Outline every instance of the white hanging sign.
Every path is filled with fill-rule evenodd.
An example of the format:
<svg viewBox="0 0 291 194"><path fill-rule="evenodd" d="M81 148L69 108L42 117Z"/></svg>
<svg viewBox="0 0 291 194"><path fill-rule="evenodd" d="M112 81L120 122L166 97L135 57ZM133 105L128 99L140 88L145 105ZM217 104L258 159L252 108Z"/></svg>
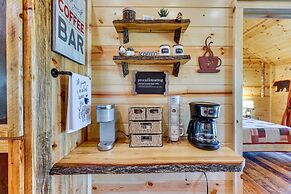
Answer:
<svg viewBox="0 0 291 194"><path fill-rule="evenodd" d="M52 47L53 51L58 53L76 62L85 65L85 19L86 15L85 8L85 0L53 0L53 38Z"/></svg>
<svg viewBox="0 0 291 194"><path fill-rule="evenodd" d="M91 82L90 78L85 76L73 73L72 74L69 78L68 93L67 119L66 124L66 131L67 133L71 133L79 130L80 129L85 127L91 123Z"/></svg>

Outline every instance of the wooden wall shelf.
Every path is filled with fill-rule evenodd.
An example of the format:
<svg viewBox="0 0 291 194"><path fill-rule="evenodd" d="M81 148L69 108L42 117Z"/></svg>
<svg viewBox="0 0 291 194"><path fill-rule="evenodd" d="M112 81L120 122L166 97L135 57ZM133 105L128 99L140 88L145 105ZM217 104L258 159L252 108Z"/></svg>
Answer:
<svg viewBox="0 0 291 194"><path fill-rule="evenodd" d="M182 55L178 56L113 56L113 59L116 64L121 65L122 65L123 71L123 75L124 77L129 74L128 65L152 65L150 64L159 65L173 65L173 72L172 74L177 77L178 77L180 65L182 65L186 63L191 59L190 55Z"/></svg>
<svg viewBox="0 0 291 194"><path fill-rule="evenodd" d="M179 44L181 33L185 32L188 27L190 23L190 19L184 19L183 18L181 22L178 22L174 19L156 19L154 20L135 20L131 21L127 20L114 20L113 23L115 28L118 33L123 33L123 36L124 44L129 42L129 32L146 33L170 33L174 32L174 41Z"/></svg>
<svg viewBox="0 0 291 194"><path fill-rule="evenodd" d="M144 173L164 173L187 172L241 172L244 166L244 158L227 147L222 147L218 150L214 151L207 151L198 149L193 146L186 140L176 143L164 143L164 147L142 148L129 148L128 144L121 140L115 146L113 150L102 152L97 150L97 142L86 142L71 152L60 161L53 166L50 172L51 175L62 175L85 174L121 174Z"/></svg>

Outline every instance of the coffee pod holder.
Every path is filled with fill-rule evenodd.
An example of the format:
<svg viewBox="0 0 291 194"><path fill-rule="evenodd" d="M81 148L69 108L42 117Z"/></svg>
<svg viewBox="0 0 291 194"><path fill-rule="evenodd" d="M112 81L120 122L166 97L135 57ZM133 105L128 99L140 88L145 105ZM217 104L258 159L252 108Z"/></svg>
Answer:
<svg viewBox="0 0 291 194"><path fill-rule="evenodd" d="M200 70L198 70L198 73L217 73L221 71L218 69L217 68L221 66L222 62L222 61L218 56L214 56L214 55L210 47L213 43L211 40L208 44L208 39L212 38L210 37L212 36L208 36L205 41L205 45L203 48L204 51L205 49L205 52L203 56L201 56L198 58Z"/></svg>

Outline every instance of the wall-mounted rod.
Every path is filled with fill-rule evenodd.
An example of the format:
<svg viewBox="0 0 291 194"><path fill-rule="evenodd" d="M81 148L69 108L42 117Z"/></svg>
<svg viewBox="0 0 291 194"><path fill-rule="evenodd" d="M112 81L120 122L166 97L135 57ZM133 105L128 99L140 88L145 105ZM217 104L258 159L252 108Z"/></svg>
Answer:
<svg viewBox="0 0 291 194"><path fill-rule="evenodd" d="M71 77L72 73L73 72L67 71L59 71L55 68L53 68L52 70L51 68L51 73L52 77L57 78L59 74L60 75L70 75Z"/></svg>

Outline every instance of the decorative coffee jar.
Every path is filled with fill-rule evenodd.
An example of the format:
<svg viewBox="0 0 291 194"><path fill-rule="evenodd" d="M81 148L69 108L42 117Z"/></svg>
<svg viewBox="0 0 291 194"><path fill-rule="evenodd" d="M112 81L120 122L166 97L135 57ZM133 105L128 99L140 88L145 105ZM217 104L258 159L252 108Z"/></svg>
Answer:
<svg viewBox="0 0 291 194"><path fill-rule="evenodd" d="M126 52L126 56L134 56L135 54L135 52L133 48L131 47L129 47Z"/></svg>
<svg viewBox="0 0 291 194"><path fill-rule="evenodd" d="M119 55L121 56L125 56L127 51L124 46L121 45L119 48Z"/></svg>
<svg viewBox="0 0 291 194"><path fill-rule="evenodd" d="M184 55L184 50L183 45L179 44L177 44L173 46L173 54L176 55Z"/></svg>
<svg viewBox="0 0 291 194"><path fill-rule="evenodd" d="M170 56L170 45L166 44L162 44L164 45L160 45L160 50L159 55L162 56Z"/></svg>
<svg viewBox="0 0 291 194"><path fill-rule="evenodd" d="M136 18L136 13L133 9L129 8L124 8L123 11L123 19L126 20L135 20Z"/></svg>

